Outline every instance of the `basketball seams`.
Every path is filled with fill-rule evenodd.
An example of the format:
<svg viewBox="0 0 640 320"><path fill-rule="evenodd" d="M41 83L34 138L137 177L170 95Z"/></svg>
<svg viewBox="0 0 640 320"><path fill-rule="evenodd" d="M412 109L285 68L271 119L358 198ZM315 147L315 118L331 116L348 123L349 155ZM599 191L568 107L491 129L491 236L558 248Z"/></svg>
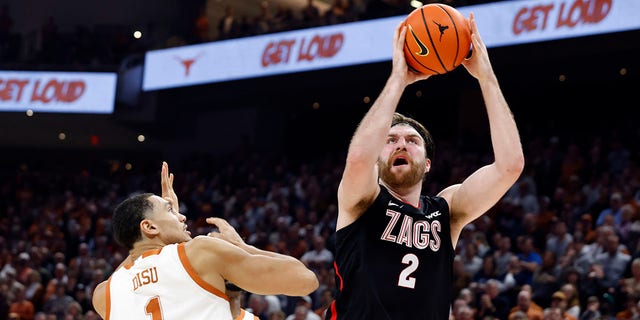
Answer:
<svg viewBox="0 0 640 320"><path fill-rule="evenodd" d="M421 10L422 21L423 23L429 39L429 41L438 61L444 70L445 74L448 71L440 56L439 51L434 42L433 39L429 26L427 23L425 15L425 10L424 6Z"/></svg>
<svg viewBox="0 0 640 320"><path fill-rule="evenodd" d="M443 10L446 13L450 20L453 25L454 32L456 39L456 52L452 64L453 62L453 68L454 70L457 66L458 57L460 49L460 39L458 31L458 28L455 20L448 10L442 6L438 4L437 6Z"/></svg>

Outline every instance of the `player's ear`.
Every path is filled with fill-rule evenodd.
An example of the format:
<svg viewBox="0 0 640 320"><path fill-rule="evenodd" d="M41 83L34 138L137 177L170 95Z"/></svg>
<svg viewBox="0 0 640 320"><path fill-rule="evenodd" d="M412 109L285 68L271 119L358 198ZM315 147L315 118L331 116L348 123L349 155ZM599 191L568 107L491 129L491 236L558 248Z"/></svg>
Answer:
<svg viewBox="0 0 640 320"><path fill-rule="evenodd" d="M152 220L147 219L143 219L140 223L140 227L141 233L147 237L152 237L157 235L159 231L157 227L155 225Z"/></svg>
<svg viewBox="0 0 640 320"><path fill-rule="evenodd" d="M430 170L431 165L431 161L428 157L425 162L425 169L424 174L428 173Z"/></svg>

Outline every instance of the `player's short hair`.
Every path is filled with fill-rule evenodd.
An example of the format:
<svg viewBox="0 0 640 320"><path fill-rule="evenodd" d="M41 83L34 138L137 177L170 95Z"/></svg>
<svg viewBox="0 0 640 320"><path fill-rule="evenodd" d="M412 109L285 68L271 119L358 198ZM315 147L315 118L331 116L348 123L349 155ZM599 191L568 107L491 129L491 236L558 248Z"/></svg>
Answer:
<svg viewBox="0 0 640 320"><path fill-rule="evenodd" d="M139 241L142 237L140 229L140 223L145 217L145 212L153 210L153 205L149 198L154 195L151 193L144 193L142 194L134 195L125 200L115 208L112 219L113 234L115 241L131 250L135 242Z"/></svg>
<svg viewBox="0 0 640 320"><path fill-rule="evenodd" d="M416 130L423 140L425 145L426 155L428 159L433 159L435 150L435 144L433 138L428 130L420 123L414 119L396 112L393 117L391 127L401 124L409 125Z"/></svg>

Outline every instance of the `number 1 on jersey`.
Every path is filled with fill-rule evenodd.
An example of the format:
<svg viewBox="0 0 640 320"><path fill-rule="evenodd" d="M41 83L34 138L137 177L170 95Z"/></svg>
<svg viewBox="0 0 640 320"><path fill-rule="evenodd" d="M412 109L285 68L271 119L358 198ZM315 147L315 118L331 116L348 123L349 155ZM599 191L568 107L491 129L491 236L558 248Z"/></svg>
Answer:
<svg viewBox="0 0 640 320"><path fill-rule="evenodd" d="M155 296L148 301L145 306L145 310L146 314L151 315L152 320L163 320L161 305L159 300L159 296Z"/></svg>

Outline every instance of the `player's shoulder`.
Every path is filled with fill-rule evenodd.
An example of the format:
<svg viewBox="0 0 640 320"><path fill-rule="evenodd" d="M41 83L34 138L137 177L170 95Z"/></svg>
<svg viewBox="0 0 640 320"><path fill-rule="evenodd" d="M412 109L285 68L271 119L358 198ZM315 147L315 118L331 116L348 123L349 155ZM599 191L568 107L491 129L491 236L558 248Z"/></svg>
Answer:
<svg viewBox="0 0 640 320"><path fill-rule="evenodd" d="M448 203L450 203L456 191L460 188L461 184L455 184L449 186L445 188L436 195L438 197L444 198Z"/></svg>
<svg viewBox="0 0 640 320"><path fill-rule="evenodd" d="M213 238L204 235L200 235L195 237L188 241L181 244L180 245L184 246L187 250L191 250L196 249L196 250L213 246L215 246L215 242Z"/></svg>
<svg viewBox="0 0 640 320"><path fill-rule="evenodd" d="M225 249L225 245L230 245L224 240L204 235L199 235L190 240L178 245L184 247L184 251L189 255L193 253L200 254L216 254Z"/></svg>
<svg viewBox="0 0 640 320"><path fill-rule="evenodd" d="M99 315L104 318L106 312L107 306L107 290L108 280L105 280L97 285L93 292L92 297L92 304L94 308Z"/></svg>

